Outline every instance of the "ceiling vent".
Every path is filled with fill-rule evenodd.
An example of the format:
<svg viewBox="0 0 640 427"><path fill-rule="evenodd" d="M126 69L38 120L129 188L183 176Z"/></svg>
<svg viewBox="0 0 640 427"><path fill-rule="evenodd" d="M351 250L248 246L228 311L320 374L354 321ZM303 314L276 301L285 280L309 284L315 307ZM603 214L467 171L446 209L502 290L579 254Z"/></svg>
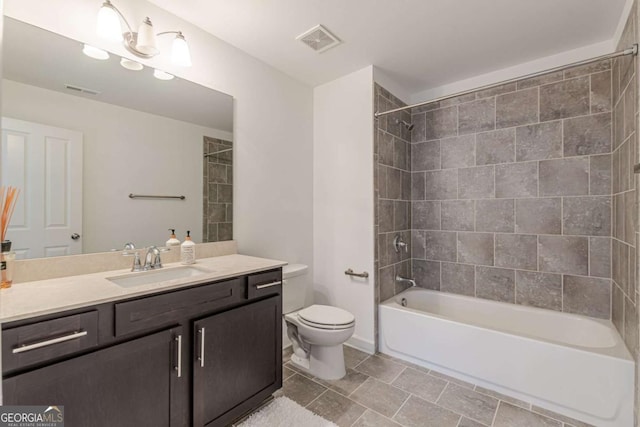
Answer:
<svg viewBox="0 0 640 427"><path fill-rule="evenodd" d="M68 84L65 84L65 88L76 92L92 95L99 95L100 93L101 92L95 90L81 87Z"/></svg>
<svg viewBox="0 0 640 427"><path fill-rule="evenodd" d="M304 33L295 38L299 40L315 51L321 53L340 44L342 42L338 38L321 25L317 25Z"/></svg>

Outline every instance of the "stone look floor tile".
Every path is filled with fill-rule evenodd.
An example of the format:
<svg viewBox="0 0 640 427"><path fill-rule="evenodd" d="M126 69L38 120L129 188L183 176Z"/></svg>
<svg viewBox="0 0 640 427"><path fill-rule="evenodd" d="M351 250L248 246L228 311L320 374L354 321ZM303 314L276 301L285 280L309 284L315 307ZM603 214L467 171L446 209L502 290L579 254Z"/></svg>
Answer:
<svg viewBox="0 0 640 427"><path fill-rule="evenodd" d="M561 421L566 424L570 424L573 427L595 427L590 424L579 421L571 418L537 406L533 405L531 409L534 412L557 420Z"/></svg>
<svg viewBox="0 0 640 427"><path fill-rule="evenodd" d="M283 366L307 378L311 379L315 378L311 374L303 370L297 366L290 362L286 364Z"/></svg>
<svg viewBox="0 0 640 427"><path fill-rule="evenodd" d="M343 348L345 359L345 364L347 369L354 368L368 357L371 355L346 345L344 345Z"/></svg>
<svg viewBox="0 0 640 427"><path fill-rule="evenodd" d="M444 389L447 384L447 382L443 380L413 369L408 367L392 384L392 385L411 393L421 398L430 402L436 402L436 401Z"/></svg>
<svg viewBox="0 0 640 427"><path fill-rule="evenodd" d="M507 402L525 409L530 410L531 408L531 404L521 400L503 394L489 389L484 388L480 386L476 386L475 390L479 392L490 396L503 401Z"/></svg>
<svg viewBox="0 0 640 427"><path fill-rule="evenodd" d="M306 406L328 389L299 374L296 374L283 382L283 393L284 395L302 406Z"/></svg>
<svg viewBox="0 0 640 427"><path fill-rule="evenodd" d="M515 406L505 402L500 402L493 426L496 427L561 427L563 423Z"/></svg>
<svg viewBox="0 0 640 427"><path fill-rule="evenodd" d="M358 371L384 382L391 383L406 367L393 361L376 356L371 356L358 365L355 369Z"/></svg>
<svg viewBox="0 0 640 427"><path fill-rule="evenodd" d="M368 378L364 383L349 396L353 400L387 417L392 417L405 401L408 398L409 394L399 389L379 381L373 378Z"/></svg>
<svg viewBox="0 0 640 427"><path fill-rule="evenodd" d="M465 417L462 417L457 427L485 427L484 425L476 421L469 419Z"/></svg>
<svg viewBox="0 0 640 427"><path fill-rule="evenodd" d="M347 369L346 376L341 379L337 380L325 380L314 378L315 381L331 389L348 396L350 394L360 386L368 377L368 376L362 373L355 371L351 369Z"/></svg>
<svg viewBox="0 0 640 427"><path fill-rule="evenodd" d="M404 426L411 427L456 427L461 417L459 415L442 408L432 403L423 400L412 395L393 418Z"/></svg>
<svg viewBox="0 0 640 427"><path fill-rule="evenodd" d="M350 427L366 411L365 407L335 392L328 390L308 405L307 409L329 421L333 422L341 427Z"/></svg>
<svg viewBox="0 0 640 427"><path fill-rule="evenodd" d="M494 398L455 384L449 383L440 397L437 401L437 404L443 407L456 412L487 425L491 425L496 410L498 406L498 400Z"/></svg>
<svg viewBox="0 0 640 427"><path fill-rule="evenodd" d="M369 409L367 409L365 413L353 424L353 427L400 427L400 425L385 417Z"/></svg>
<svg viewBox="0 0 640 427"><path fill-rule="evenodd" d="M284 381L294 375L296 372L289 368L285 366L283 366L283 381Z"/></svg>

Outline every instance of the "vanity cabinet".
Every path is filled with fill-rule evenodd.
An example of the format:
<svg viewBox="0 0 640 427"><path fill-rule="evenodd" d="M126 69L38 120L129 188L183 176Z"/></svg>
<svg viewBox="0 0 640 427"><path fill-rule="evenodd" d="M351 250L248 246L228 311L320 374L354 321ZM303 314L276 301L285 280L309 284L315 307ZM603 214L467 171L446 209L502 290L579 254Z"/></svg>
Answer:
<svg viewBox="0 0 640 427"><path fill-rule="evenodd" d="M256 407L282 386L282 271L278 269L174 290L2 325L4 405L64 405L66 425L85 427L129 426L142 427L225 426Z"/></svg>

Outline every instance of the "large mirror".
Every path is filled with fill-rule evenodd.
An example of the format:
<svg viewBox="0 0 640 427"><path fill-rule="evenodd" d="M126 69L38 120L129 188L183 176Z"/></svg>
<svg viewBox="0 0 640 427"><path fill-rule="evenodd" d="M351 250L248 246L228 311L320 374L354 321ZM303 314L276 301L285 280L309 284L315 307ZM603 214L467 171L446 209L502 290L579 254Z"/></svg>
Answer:
<svg viewBox="0 0 640 427"><path fill-rule="evenodd" d="M112 54L104 61L84 55L82 43L8 17L4 17L2 88L2 116L1 184L18 187L21 192L7 235L19 259L119 250L129 241L137 246L164 245L173 227L181 241L188 229L196 242L232 240L233 164L233 100L230 96L182 79L159 80L149 66L135 72L123 67L119 56Z"/></svg>

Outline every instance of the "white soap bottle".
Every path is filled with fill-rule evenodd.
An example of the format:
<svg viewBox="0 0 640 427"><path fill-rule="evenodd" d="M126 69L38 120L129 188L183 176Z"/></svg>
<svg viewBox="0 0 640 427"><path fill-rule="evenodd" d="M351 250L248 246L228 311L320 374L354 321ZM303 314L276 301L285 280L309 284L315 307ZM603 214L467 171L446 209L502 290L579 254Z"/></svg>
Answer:
<svg viewBox="0 0 640 427"><path fill-rule="evenodd" d="M192 264L196 263L195 244L191 239L190 235L190 231L187 231L187 235L184 241L181 245L181 264L185 265Z"/></svg>
<svg viewBox="0 0 640 427"><path fill-rule="evenodd" d="M171 231L170 239L166 241L166 246L169 247L179 246L180 245L180 241L176 238L175 231L175 229L169 229L169 231Z"/></svg>

